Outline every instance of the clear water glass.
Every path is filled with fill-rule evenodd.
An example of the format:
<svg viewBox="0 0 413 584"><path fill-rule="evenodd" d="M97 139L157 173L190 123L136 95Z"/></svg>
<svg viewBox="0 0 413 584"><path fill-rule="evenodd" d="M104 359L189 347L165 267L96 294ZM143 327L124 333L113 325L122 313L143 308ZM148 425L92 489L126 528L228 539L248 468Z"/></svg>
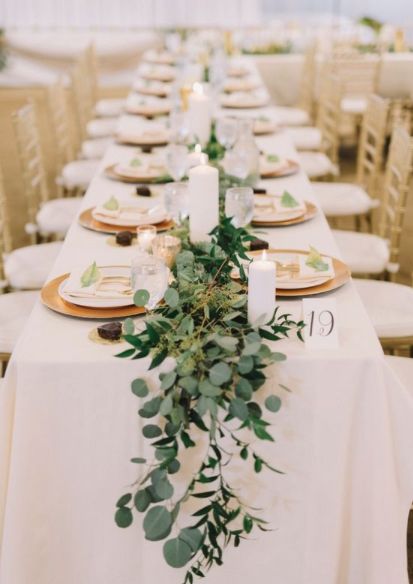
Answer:
<svg viewBox="0 0 413 584"><path fill-rule="evenodd" d="M188 158L188 149L185 145L181 144L170 144L166 150L166 163L167 169L169 173L175 181L180 181L185 175L187 170Z"/></svg>
<svg viewBox="0 0 413 584"><path fill-rule="evenodd" d="M172 110L169 116L169 125L171 136L171 142L182 144L186 143L189 137L189 127L188 116L185 111L177 110Z"/></svg>
<svg viewBox="0 0 413 584"><path fill-rule="evenodd" d="M132 287L135 291L140 290L146 290L149 294L149 299L144 308L152 311L162 299L168 286L169 270L163 260L154 256L140 254L132 260L131 269L131 279Z"/></svg>
<svg viewBox="0 0 413 584"><path fill-rule="evenodd" d="M171 219L177 224L181 224L184 219L188 217L189 213L189 194L188 183L180 182L173 182L165 185L164 190L164 201L167 212Z"/></svg>
<svg viewBox="0 0 413 584"><path fill-rule="evenodd" d="M250 223L253 217L254 209L254 196L253 189L249 187L236 187L227 189L225 199L225 213L227 217L231 217L233 225L238 228L243 227Z"/></svg>
<svg viewBox="0 0 413 584"><path fill-rule="evenodd" d="M216 136L220 144L227 150L232 148L237 138L238 130L238 122L236 118L228 117L222 117L217 119L216 126Z"/></svg>

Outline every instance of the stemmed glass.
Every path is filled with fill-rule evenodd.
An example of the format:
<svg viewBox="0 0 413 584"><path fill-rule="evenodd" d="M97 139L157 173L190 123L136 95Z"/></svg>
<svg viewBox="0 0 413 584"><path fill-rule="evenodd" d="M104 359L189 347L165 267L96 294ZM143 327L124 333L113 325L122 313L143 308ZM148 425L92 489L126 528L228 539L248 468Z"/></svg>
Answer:
<svg viewBox="0 0 413 584"><path fill-rule="evenodd" d="M166 209L168 214L175 223L180 224L189 214L189 198L188 183L182 182L172 182L165 185L164 190L164 200Z"/></svg>
<svg viewBox="0 0 413 584"><path fill-rule="evenodd" d="M169 119L169 125L171 136L171 141L175 143L184 144L187 142L189 135L189 131L188 116L186 112L178 110L170 112Z"/></svg>
<svg viewBox="0 0 413 584"><path fill-rule="evenodd" d="M180 181L185 175L187 170L188 158L188 150L186 146L182 144L170 144L166 150L166 165L169 173L175 181Z"/></svg>
<svg viewBox="0 0 413 584"><path fill-rule="evenodd" d="M147 290L149 297L144 307L149 310L153 310L163 297L168 286L169 270L162 259L146 254L140 254L132 261L131 274L131 279L132 287L135 291L140 290Z"/></svg>
<svg viewBox="0 0 413 584"><path fill-rule="evenodd" d="M254 210L254 198L253 189L249 187L233 187L235 188L230 188L226 191L225 204L225 213L227 217L231 217L233 225L237 228L243 227L252 221Z"/></svg>
<svg viewBox="0 0 413 584"><path fill-rule="evenodd" d="M220 144L227 150L231 149L235 143L237 138L238 130L238 122L236 118L228 117L219 117L216 123L216 136Z"/></svg>

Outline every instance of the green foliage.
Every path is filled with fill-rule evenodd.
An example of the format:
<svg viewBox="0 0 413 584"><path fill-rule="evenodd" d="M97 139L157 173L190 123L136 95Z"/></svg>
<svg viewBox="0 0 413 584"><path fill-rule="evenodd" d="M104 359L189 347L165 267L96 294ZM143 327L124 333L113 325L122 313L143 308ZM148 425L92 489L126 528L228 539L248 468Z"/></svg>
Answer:
<svg viewBox="0 0 413 584"><path fill-rule="evenodd" d="M222 219L220 225L212 232L212 242L192 245L188 241L186 230L182 231L182 252L177 256L173 283L165 295L165 301L146 318L146 328L135 334L127 334L123 337L132 346L128 358L150 357L150 369L160 366L168 356L174 359L174 368L160 374L157 390L150 389L144 379L135 379L131 385L132 393L140 400L139 415L143 420L156 419L142 425L141 433L150 443L154 454L151 461L140 458L131 459L140 466L141 474L134 486L136 493L127 493L118 500L115 521L121 528L132 524L133 512L144 513L143 524L146 539L153 541L165 540L174 531L163 547L164 560L172 567L188 566L184 583L192 584L194 576L202 577L212 565L222 565L225 548L230 545L237 547L256 529L267 531L265 520L254 515L238 491L227 482L226 473L235 455L257 473L267 471L280 472L257 454L249 441L245 441L245 431L252 439L273 441L260 401L260 388L265 384L267 367L286 358L284 354L274 351L268 343L287 337L291 329L300 334L303 323L296 323L276 309L270 323L254 329L248 322L245 287L229 277L234 264L241 269L240 260L247 259L247 245L251 237L246 230L235 228L229 219ZM186 450L195 448L200 432L205 433L207 447L194 451L197 467L191 474L183 493L174 489L174 474L179 472ZM281 399L272 394L265 399L265 409L273 414L281 408ZM187 513L181 513L187 501L197 502L196 509L187 525L181 525ZM134 300L143 301L141 292Z"/></svg>

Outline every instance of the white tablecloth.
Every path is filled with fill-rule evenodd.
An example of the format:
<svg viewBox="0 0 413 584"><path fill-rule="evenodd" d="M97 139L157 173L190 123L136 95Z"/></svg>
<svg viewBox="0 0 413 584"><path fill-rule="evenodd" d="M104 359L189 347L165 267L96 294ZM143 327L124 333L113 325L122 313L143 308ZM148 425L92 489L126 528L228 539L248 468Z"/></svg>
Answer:
<svg viewBox="0 0 413 584"><path fill-rule="evenodd" d="M296 338L280 342L275 346L288 354L287 362L273 367L266 387L281 393L283 408L274 418L275 444L256 444L271 462L286 473L282 476L266 472L258 477L241 470L236 479L271 522L272 532L255 536L237 550L229 550L223 567L212 570L205 580L210 584L224 584L231 580L246 584L259 578L265 583L302 584L407 584L405 540L407 516L413 493L413 398L386 367L376 335L351 281L335 292L340 320L340 348L330 351L308 351ZM162 544L144 541L139 517L132 528L120 530L113 519L115 501L136 478L136 467L127 461L143 451L137 400L128 387L134 378L147 374L148 361L120 361L113 356L121 348L94 344L87 337L94 323L61 316L38 304L12 358L0 397L0 525L3 534L0 561L0 584L127 584L146 583L177 584L182 581L182 571L166 567L162 557ZM81 261L127 262L134 253L133 248L114 248L106 245L107 236L87 231L74 222L50 277L67 272ZM300 225L271 230L264 235L276 248L305 248L311 243L323 252L338 255L338 250L321 211L313 220ZM112 195L133 197L133 186L112 182L98 172L83 201L83 210ZM302 171L292 177L262 182L281 193L284 188L314 202L311 186ZM278 154L296 157L284 133L259 139L260 147ZM100 167L131 156L134 149L112 145ZM300 300L280 301L282 309L298 317L302 309ZM290 394L278 388L278 381L292 389Z"/></svg>

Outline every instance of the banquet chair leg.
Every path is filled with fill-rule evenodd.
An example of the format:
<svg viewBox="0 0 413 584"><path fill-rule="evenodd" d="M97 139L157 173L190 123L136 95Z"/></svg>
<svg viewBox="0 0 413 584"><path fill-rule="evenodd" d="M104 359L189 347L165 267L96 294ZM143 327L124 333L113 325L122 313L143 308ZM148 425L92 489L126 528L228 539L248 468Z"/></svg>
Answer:
<svg viewBox="0 0 413 584"><path fill-rule="evenodd" d="M7 353L0 353L0 377L4 376L4 375L6 371L7 365L9 361L11 355Z"/></svg>

